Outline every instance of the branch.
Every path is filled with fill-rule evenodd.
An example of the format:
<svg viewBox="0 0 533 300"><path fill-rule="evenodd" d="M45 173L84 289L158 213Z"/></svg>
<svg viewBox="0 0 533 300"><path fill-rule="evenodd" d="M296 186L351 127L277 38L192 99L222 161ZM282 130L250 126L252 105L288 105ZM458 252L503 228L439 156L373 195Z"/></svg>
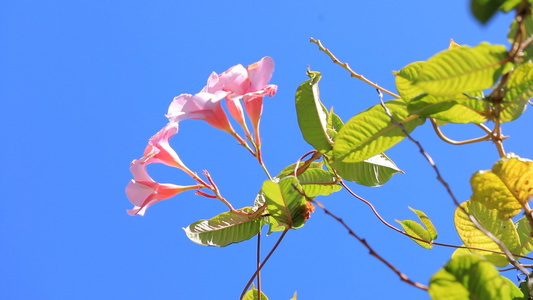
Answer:
<svg viewBox="0 0 533 300"><path fill-rule="evenodd" d="M264 260L260 265L252 276L241 294L241 295L239 299L242 300L248 289L251 284L262 268L279 245L286 234L290 228L286 228L288 229L285 229L276 243L268 254Z"/></svg>
<svg viewBox="0 0 533 300"><path fill-rule="evenodd" d="M311 37L309 41L318 45L319 49L325 53L332 59L334 63L339 65L348 71L351 75L351 76L361 80L379 90L396 98L401 98L399 95L384 88L383 88L377 84L367 79L362 75L359 74L352 70L348 64L349 63L343 63L339 60L336 57L330 50L324 47L320 40L317 40Z"/></svg>
<svg viewBox="0 0 533 300"><path fill-rule="evenodd" d="M430 120L434 130L439 138L448 143L455 145L462 145L479 142L482 141L488 141L492 139L492 132L489 134L485 136L480 137L462 141L456 141L449 138L444 135L438 126L434 118L430 118Z"/></svg>
<svg viewBox="0 0 533 300"><path fill-rule="evenodd" d="M339 183L353 196L368 205L379 220L388 227L412 239L429 244L457 249L461 248L465 249L469 249L483 251L493 253L502 254L506 254L502 251L493 250L469 246L460 246L443 243L436 242L432 241L428 241L419 237L411 235L408 233L392 225L382 218L373 205L367 200L356 194L342 181ZM525 256L513 253L513 256L528 259L533 261L532 257Z"/></svg>
<svg viewBox="0 0 533 300"><path fill-rule="evenodd" d="M522 266L522 264L515 259L512 254L503 242L502 242L495 236L489 231L481 225L477 219L471 214L467 212L465 208L460 205L447 182L442 177L439 170L431 157L423 148L420 143L411 136L402 124L395 120L390 111L383 100L383 96L380 90L377 90L380 100L380 102L388 116L390 117L392 123L393 123L400 128L409 140L416 144L419 149L421 154L425 157L428 162L432 167L436 173L438 181L443 185L452 199L455 205L465 213L476 227L486 235L499 246L506 256L509 262L517 269L526 274L529 279L530 272Z"/></svg>
<svg viewBox="0 0 533 300"><path fill-rule="evenodd" d="M332 217L340 223L344 227L348 230L348 233L359 241L369 250L369 254L375 257L383 263L399 276L401 280L417 288L427 291L428 287L420 283L413 281L395 267L392 264L382 257L376 252L372 248L365 239L361 238L356 234L354 232L343 220L335 215L325 208L322 203L309 198L306 199L311 202L317 205L324 210L324 212Z"/></svg>

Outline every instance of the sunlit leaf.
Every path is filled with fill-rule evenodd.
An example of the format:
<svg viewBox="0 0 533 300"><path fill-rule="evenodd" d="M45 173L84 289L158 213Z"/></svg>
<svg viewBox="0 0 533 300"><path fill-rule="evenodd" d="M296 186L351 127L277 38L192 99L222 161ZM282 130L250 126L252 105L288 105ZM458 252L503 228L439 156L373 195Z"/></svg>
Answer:
<svg viewBox="0 0 533 300"><path fill-rule="evenodd" d="M533 241L531 224L528 222L527 217L523 217L516 222L516 227L520 241L520 251L516 254L524 255L528 255L532 250L533 252Z"/></svg>
<svg viewBox="0 0 533 300"><path fill-rule="evenodd" d="M333 160L345 163L360 162L383 152L405 138L403 131L395 124L391 120L382 106L378 104L363 112L356 115L345 124L339 132L335 140L335 144L333 148ZM395 120L404 126L409 133L416 127L424 123L425 119L414 116L410 116L407 111L406 103L400 100L387 101L386 104Z"/></svg>
<svg viewBox="0 0 533 300"><path fill-rule="evenodd" d="M471 9L473 14L477 20L484 24L485 23L490 20L500 7L505 1L503 0L471 0Z"/></svg>
<svg viewBox="0 0 533 300"><path fill-rule="evenodd" d="M424 61L417 61L419 62L414 62L408 65L403 68L398 72L394 72L395 76L396 87L401 97L405 102L409 103L413 98L425 93L426 92L412 83L418 78L420 70L425 63Z"/></svg>
<svg viewBox="0 0 533 300"><path fill-rule="evenodd" d="M201 220L194 223L183 229L190 240L201 245L210 246L216 246L223 247L233 243L237 243L251 238L259 232L263 221L262 217L255 216L253 217L247 215L239 214L232 212L226 212L207 220ZM250 213L255 211L255 208L251 207L246 207L240 210Z"/></svg>
<svg viewBox="0 0 533 300"><path fill-rule="evenodd" d="M471 177L470 182L472 187L473 193L471 197L471 201L476 201L481 203L489 209L496 209L498 212L498 217L501 219L506 220L518 214L522 210L522 206L516 199L508 188L500 178L491 171L479 171Z"/></svg>
<svg viewBox="0 0 533 300"><path fill-rule="evenodd" d="M299 127L305 140L316 149L321 152L325 152L331 149L333 142L327 133L327 126L328 112L320 100L318 85L321 75L319 72L307 70L307 73L310 79L302 83L298 88L296 92L296 108Z"/></svg>
<svg viewBox="0 0 533 300"><path fill-rule="evenodd" d="M494 209L489 209L482 204L476 201L466 201L460 205L469 213L476 217L481 225L504 243L508 249L512 252L516 251L520 247L518 234L512 220L501 220L498 216L498 210ZM454 221L456 229L460 237L466 246L479 248L497 251L501 251L498 245L489 237L480 230L476 228L474 224L464 212L458 207L455 212ZM470 251L484 256L495 265L501 267L508 265L508 261L505 255L478 250L470 249Z"/></svg>
<svg viewBox="0 0 533 300"><path fill-rule="evenodd" d="M427 62L423 64L419 72L418 76L413 82L417 87L434 96L453 96L458 94L475 92L489 88L495 84L502 73L506 68L506 64L509 60L506 47L501 45L490 45L486 43L482 43L475 47L471 47L463 46L443 51L430 58Z"/></svg>
<svg viewBox="0 0 533 300"><path fill-rule="evenodd" d="M320 169L309 169L298 177L298 179L305 192L308 197L313 198L320 195L328 195L340 190L342 187L335 179L333 174L328 171Z"/></svg>
<svg viewBox="0 0 533 300"><path fill-rule="evenodd" d="M259 298L259 292L252 283L252 286L250 290L248 290L242 299L245 300L258 300ZM261 290L261 300L268 300L267 296Z"/></svg>
<svg viewBox="0 0 533 300"><path fill-rule="evenodd" d="M326 130L329 137L334 141L336 136L338 132L343 126L344 124L340 117L333 112L333 106L328 114L327 122L327 126Z"/></svg>
<svg viewBox="0 0 533 300"><path fill-rule="evenodd" d="M387 182L395 173L403 173L403 171L398 168L393 161L384 154L380 153L361 162L355 162L335 161L332 166L334 167L339 175L346 180L352 181L362 185L375 187L380 186Z"/></svg>
<svg viewBox="0 0 533 300"><path fill-rule="evenodd" d="M397 220L396 221L401 224L404 229L409 235L417 237L429 242L431 242L437 238L437 234L436 230L434 226L426 214L419 210L414 209L409 207L412 211L416 213L419 218L426 228L421 225L415 221L411 220L405 220L401 221ZM431 249L433 244L414 239L412 240L424 248Z"/></svg>
<svg viewBox="0 0 533 300"><path fill-rule="evenodd" d="M517 286L513 284L504 277L500 275L498 270L488 261L476 255L461 255L453 258L441 269L431 277L428 291L432 299L437 300L468 300L472 299L495 300L513 300L515 295L520 295L521 293Z"/></svg>
<svg viewBox="0 0 533 300"><path fill-rule="evenodd" d="M508 12L513 9L517 6L522 2L524 1L520 0L506 0L500 7L500 9L504 12Z"/></svg>
<svg viewBox="0 0 533 300"><path fill-rule="evenodd" d="M297 178L293 176L288 176L281 179L277 182L272 180L268 180L263 183L262 190L265 196L269 216L270 228L269 233L282 230L302 227L306 221L305 217L308 215L305 196L301 195L302 188Z"/></svg>
<svg viewBox="0 0 533 300"><path fill-rule="evenodd" d="M473 99L464 95L448 96L441 96L439 97L425 94L412 100L408 105L409 114L416 114L422 117L431 117L440 120L452 123L464 124L465 123L482 123L486 121L486 115L485 113L487 106L485 102L481 100Z"/></svg>
<svg viewBox="0 0 533 300"><path fill-rule="evenodd" d="M500 122L506 122L511 121L519 117L526 109L528 102L533 96L533 62L527 62L517 67L511 74L507 86L507 92L504 98L504 108L500 114Z"/></svg>
<svg viewBox="0 0 533 300"><path fill-rule="evenodd" d="M297 300L297 293L296 290L293 296L294 297L289 300Z"/></svg>

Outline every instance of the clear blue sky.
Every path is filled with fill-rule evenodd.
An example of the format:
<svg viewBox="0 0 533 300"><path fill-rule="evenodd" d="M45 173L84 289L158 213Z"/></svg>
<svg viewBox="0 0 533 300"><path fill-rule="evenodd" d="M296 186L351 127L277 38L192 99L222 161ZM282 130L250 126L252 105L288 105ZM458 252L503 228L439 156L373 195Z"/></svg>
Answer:
<svg viewBox="0 0 533 300"><path fill-rule="evenodd" d="M131 178L129 162L141 156L148 139L168 122L164 115L174 95L199 92L212 70L219 73L236 64L250 64L267 55L274 59L276 66L271 82L279 86L274 98L266 98L262 122L264 161L273 174L311 150L299 134L294 107L295 88L306 79L306 66L323 73L320 89L323 101L346 121L355 114L379 102L374 89L348 76L346 71L335 65L308 40L311 36L319 39L358 72L388 88L395 89L393 72L414 61L424 60L447 47L451 37L460 44L476 45L480 42L505 43L511 16L499 15L485 27L477 24L470 15L467 1L184 1L20 1L4 1L0 10L0 112L3 162L0 171L0 299L237 299L254 270L256 240L220 248L204 247L190 242L181 228L197 220L209 218L226 210L220 202L186 193L152 206L144 217L131 217L125 212L132 207L123 190ZM428 294L405 284L355 240L338 223L318 209L304 227L290 232L262 273L264 290L271 299L290 299L296 290L300 299L428 299ZM453 226L453 203L413 144L405 141L387 153L406 174L394 176L383 188L369 188L350 184L355 191L372 202L388 222L416 218L407 206L425 211L437 227L440 242L461 244ZM251 204L265 177L255 160L228 135L199 121L186 120L171 143L188 166L196 172L208 169L226 197L238 207ZM427 284L430 277L450 258L452 248L423 249L407 238L391 231L374 217L368 207L342 191L331 197L318 199L341 217L382 255L412 279ZM413 132L439 165L461 202L470 198L469 180L474 171L490 168L499 156L490 142L456 148L436 139L428 123ZM533 144L530 133L520 128L532 128L531 106L521 119L504 127L506 150L533 159ZM160 165L151 167L150 172L157 181L181 184L192 182L175 169ZM482 134L475 126L446 126L442 129L454 139L476 137ZM263 255L273 245L280 233L263 238Z"/></svg>

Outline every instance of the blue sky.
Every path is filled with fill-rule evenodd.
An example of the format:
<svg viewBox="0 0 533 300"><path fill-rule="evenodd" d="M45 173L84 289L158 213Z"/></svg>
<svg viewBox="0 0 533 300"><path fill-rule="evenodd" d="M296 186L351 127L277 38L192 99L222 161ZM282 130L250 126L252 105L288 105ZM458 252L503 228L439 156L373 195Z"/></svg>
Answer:
<svg viewBox="0 0 533 300"><path fill-rule="evenodd" d="M484 27L470 17L467 1L364 1L174 1L6 1L0 10L0 79L2 158L0 193L0 299L237 299L254 270L256 240L219 248L204 247L190 242L181 228L200 219L207 219L226 210L220 202L186 193L152 206L144 217L127 215L126 210L132 207L123 190L130 179L129 163L141 156L148 139L167 123L164 115L172 99L181 93L198 93L212 71L221 72L238 63L248 65L267 55L273 57L276 67L271 83L278 85L278 94L266 100L261 124L264 160L271 173L276 173L311 149L299 134L293 100L297 86L306 79L306 67L322 72L321 97L327 107L333 106L343 120L379 102L374 89L352 78L307 40L317 38L361 74L387 88L394 89L393 72L412 62L426 59L447 47L451 37L460 44L475 45L482 41L506 44L507 30L513 16L501 14ZM402 282L337 223L318 209L303 228L290 231L262 273L263 288L270 299L290 299L296 290L300 299L428 299L429 295ZM403 141L387 153L406 174L394 176L384 187L370 188L349 184L358 194L372 202L387 221L416 218L407 206L425 211L439 231L438 241L457 245L461 243L453 226L454 205L412 142ZM171 143L185 163L197 173L207 168L223 193L237 207L250 205L266 177L253 158L228 135L200 121L186 120ZM391 231L374 217L369 208L343 191L319 200L339 216L382 255L412 279L424 283L450 258L452 248L423 249L407 238ZM490 142L456 148L436 139L428 123L413 132L433 157L460 200L467 200L471 193L468 180L476 170L489 169L499 156ZM533 120L530 108L518 121L504 125L506 151L533 159L533 143L528 132ZM150 165L150 173L157 181L190 184L190 179L171 167ZM475 126L444 126L443 131L454 139L477 137L482 134ZM263 255L273 246L280 233L263 238Z"/></svg>

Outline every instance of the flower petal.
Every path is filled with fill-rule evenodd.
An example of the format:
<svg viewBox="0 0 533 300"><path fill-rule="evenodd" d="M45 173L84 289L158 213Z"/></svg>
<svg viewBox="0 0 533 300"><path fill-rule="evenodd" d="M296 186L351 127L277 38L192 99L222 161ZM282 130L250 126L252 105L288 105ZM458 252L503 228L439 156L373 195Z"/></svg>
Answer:
<svg viewBox="0 0 533 300"><path fill-rule="evenodd" d="M267 56L262 58L261 60L251 65L247 66L248 75L250 80L251 85L247 92L253 92L261 90L267 85L271 78L274 70L274 64L273 59Z"/></svg>

